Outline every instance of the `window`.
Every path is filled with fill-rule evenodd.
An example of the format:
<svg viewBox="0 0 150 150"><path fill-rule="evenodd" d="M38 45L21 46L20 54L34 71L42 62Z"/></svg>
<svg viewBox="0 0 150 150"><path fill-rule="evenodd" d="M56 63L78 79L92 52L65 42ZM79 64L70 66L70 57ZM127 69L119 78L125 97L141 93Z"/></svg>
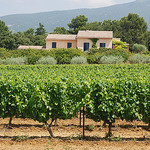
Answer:
<svg viewBox="0 0 150 150"><path fill-rule="evenodd" d="M56 48L56 42L52 42L52 48Z"/></svg>
<svg viewBox="0 0 150 150"><path fill-rule="evenodd" d="M67 43L67 48L71 48L72 47L72 43Z"/></svg>
<svg viewBox="0 0 150 150"><path fill-rule="evenodd" d="M100 47L106 48L104 47L106 47L106 43L100 43Z"/></svg>
<svg viewBox="0 0 150 150"><path fill-rule="evenodd" d="M89 49L89 43L84 43L84 51L88 51Z"/></svg>

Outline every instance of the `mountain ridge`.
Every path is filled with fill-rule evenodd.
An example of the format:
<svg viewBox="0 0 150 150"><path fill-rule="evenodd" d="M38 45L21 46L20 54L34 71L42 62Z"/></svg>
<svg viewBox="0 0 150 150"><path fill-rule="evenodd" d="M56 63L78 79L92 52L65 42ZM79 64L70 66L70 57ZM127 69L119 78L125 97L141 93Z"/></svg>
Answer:
<svg viewBox="0 0 150 150"><path fill-rule="evenodd" d="M72 18L73 18L79 15L84 15L88 18L88 22L98 21L109 20L107 19L115 20L113 19L119 20L123 17L128 15L128 13L135 13L144 18L148 25L148 28L150 28L150 18L149 14L150 10L150 1L148 0L136 0L136 1L128 3L123 4L119 4L106 7L96 8L86 8L67 10L59 10L55 11L34 13L24 14L16 14L4 16L0 17L0 20L2 20L8 25L9 29L15 32L21 31L22 32L30 28L34 28L35 29L39 26L39 22L40 22L44 25L47 32L52 32L55 27L59 26L67 28L67 24L71 22Z"/></svg>

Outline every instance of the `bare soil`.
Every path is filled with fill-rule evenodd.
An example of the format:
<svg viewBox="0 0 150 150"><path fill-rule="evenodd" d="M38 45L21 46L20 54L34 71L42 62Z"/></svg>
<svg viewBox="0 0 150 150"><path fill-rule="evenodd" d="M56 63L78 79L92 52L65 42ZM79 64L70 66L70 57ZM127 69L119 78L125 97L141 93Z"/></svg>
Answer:
<svg viewBox="0 0 150 150"><path fill-rule="evenodd" d="M50 139L49 134L46 128L46 126L41 123L39 123L30 119L21 119L13 118L11 127L8 127L9 118L4 119L0 119L0 150L130 150L150 150L150 130L148 129L148 125L140 121L134 121L133 123L124 121L118 119L114 125L113 123L112 133L113 131L113 137L111 141L104 139L108 131L108 126L102 128L103 122L95 122L89 119L86 119L85 124L86 124L85 137L84 141L82 138L82 129L79 125L79 118L75 118L71 120L58 120L58 126L52 126L52 130L55 137ZM92 132L87 129L89 125L94 125L95 127ZM51 119L49 122L50 123Z"/></svg>

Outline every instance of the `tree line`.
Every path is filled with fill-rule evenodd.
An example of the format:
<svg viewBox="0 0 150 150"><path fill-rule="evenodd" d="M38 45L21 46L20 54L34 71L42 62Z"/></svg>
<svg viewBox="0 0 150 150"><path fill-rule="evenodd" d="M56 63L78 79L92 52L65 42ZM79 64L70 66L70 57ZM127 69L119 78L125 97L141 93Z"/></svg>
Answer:
<svg viewBox="0 0 150 150"><path fill-rule="evenodd" d="M104 20L103 22L99 22L95 21L96 22L88 22L88 18L83 15L77 16L76 17L72 19L70 23L68 23L68 29L67 29L63 27L56 27L52 33L59 34L77 34L79 30L83 30L104 31L113 31L115 39L116 38L121 38L122 41L129 43L131 48L135 44L141 44L145 45L150 51L150 32L148 29L147 24L144 19L137 14L129 13L128 16L124 17L119 20ZM12 33L5 24L6 23L0 20L0 47L3 47L7 49L15 49L20 45L38 45L45 46L46 44L45 37L46 39L47 33L44 27L40 22L38 27L35 32L33 28L31 28L23 32Z"/></svg>
<svg viewBox="0 0 150 150"><path fill-rule="evenodd" d="M128 43L132 46L137 43L137 44L141 44L145 45L150 51L150 31L148 31L148 27L147 24L143 18L144 17L139 17L139 15L137 14L129 13L128 16L124 17L119 20L105 20L102 22L97 22L97 21L88 23L88 18L87 18L83 15L77 16L77 17L72 19L71 23L68 24L68 30L63 27L57 27L55 28L53 33L62 34L78 34L76 33L80 30L84 30L103 31L113 31L114 37L117 38L121 38L121 40Z"/></svg>
<svg viewBox="0 0 150 150"><path fill-rule="evenodd" d="M38 45L45 46L46 44L45 39L47 35L46 31L44 27L45 26L40 23L39 22L39 26L36 30L35 32L33 28L31 28L23 32L12 33L12 31L9 31L8 27L5 24L5 22L0 20L0 47L2 47L10 50L17 49L19 45L36 45L34 46Z"/></svg>

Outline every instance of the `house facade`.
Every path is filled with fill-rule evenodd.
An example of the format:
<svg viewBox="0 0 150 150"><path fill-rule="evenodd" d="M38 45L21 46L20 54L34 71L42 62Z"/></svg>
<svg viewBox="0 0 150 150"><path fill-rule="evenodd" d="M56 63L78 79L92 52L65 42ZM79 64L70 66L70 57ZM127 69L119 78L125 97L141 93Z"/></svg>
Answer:
<svg viewBox="0 0 150 150"><path fill-rule="evenodd" d="M113 32L114 31L91 31L85 30L87 31L79 31L77 35L58 34L48 34L47 38L46 39L46 49L59 48L70 48L70 47L82 49L83 51L87 51L91 48L92 48L94 38L96 40L96 44L97 48L103 47L106 48L112 48Z"/></svg>

